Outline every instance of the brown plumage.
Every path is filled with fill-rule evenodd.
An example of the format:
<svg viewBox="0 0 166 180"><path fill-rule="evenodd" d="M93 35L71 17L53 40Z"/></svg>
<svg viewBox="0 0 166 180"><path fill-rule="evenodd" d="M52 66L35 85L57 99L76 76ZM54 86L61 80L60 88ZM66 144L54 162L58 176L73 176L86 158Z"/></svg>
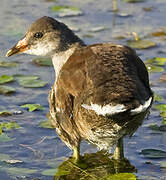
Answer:
<svg viewBox="0 0 166 180"><path fill-rule="evenodd" d="M32 24L24 39L7 52L7 56L22 52L20 45L24 41L24 52L32 54L49 55L52 57L54 66L56 73L56 80L50 92L49 100L50 106L50 112L52 119L52 123L61 138L69 147L74 149L74 155L78 160L79 156L79 148L81 140L85 139L95 144L101 149L107 149L117 143L124 135L133 133L142 122L151 105L153 97L153 94L150 88L148 74L145 65L136 54L135 51L128 47L109 43L98 44L87 46L65 25L49 17L43 17ZM33 35L38 32L42 34L37 38ZM118 158L121 158L119 153Z"/></svg>
<svg viewBox="0 0 166 180"><path fill-rule="evenodd" d="M129 123L134 118L130 111L131 110L136 108L142 104L152 96L152 93L149 86L148 74L142 61L138 57L132 49L126 47L107 43L105 44L101 44L93 45L77 49L70 57L59 73L56 83L53 87L50 99L50 110L52 117L52 121L54 125L58 130L60 136L70 147L78 146L81 140L82 139L86 139L96 144L100 149L100 143L95 141L91 135L96 131L107 131L113 133L113 131L117 131L116 136L106 135L103 133L103 138L100 134L101 144L104 140L104 138L108 141L108 145L113 145L121 136L120 131L122 131L124 125ZM107 114L103 116L97 114L93 111L85 109L82 105L85 104L90 104L91 102L103 106L109 104L113 105L120 104L124 104L127 109L123 112L111 116ZM131 134L137 125L133 123L133 128L128 129L128 134ZM116 120L121 127L119 130L116 130ZM56 108L62 111L56 111ZM53 92L55 88L57 92ZM101 145L101 149L105 146Z"/></svg>

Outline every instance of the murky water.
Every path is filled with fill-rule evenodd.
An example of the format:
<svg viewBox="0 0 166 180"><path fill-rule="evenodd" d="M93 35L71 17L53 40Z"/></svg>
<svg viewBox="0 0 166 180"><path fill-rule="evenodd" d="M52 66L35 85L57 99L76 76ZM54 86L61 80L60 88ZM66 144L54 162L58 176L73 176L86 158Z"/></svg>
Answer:
<svg viewBox="0 0 166 180"><path fill-rule="evenodd" d="M36 1L32 0L1 0L0 5L0 52L1 60L7 60L4 56L7 50L21 38L29 25L36 19L44 15L51 16L67 24L68 26L77 31L76 33L88 44L100 42L107 42L109 41L122 44L127 44L127 40L134 39L130 32L136 32L141 38L145 38L157 43L156 47L144 50L138 50L137 52L143 60L154 57L166 57L166 40L165 36L152 37L150 34L166 26L165 15L166 4L165 0L148 0L141 3L127 3L122 0L117 1L119 11L116 16L112 11L112 2L109 0L98 1L100 0L64 0L58 1L40 0ZM15 88L17 92L9 96L0 95L0 111L6 110L11 111L24 111L20 114L4 117L0 117L0 122L16 121L22 128L9 130L4 129L4 133L13 140L6 142L0 142L0 154L5 154L9 155L8 159L17 160L18 162L13 163L0 160L0 179L4 180L15 179L53 179L53 177L45 175L44 171L58 166L67 157L71 156L72 152L64 145L58 137L53 129L41 128L38 124L47 119L46 115L49 110L47 99L49 89L54 81L54 71L52 67L38 66L34 65L32 61L35 57L28 55L18 55L7 59L11 61L18 61L19 67L7 68L0 67L0 75L12 75L16 74L33 75L38 75L40 79L48 83L46 87L42 88L24 88L19 85L17 81L6 84ZM157 131L150 129L148 125L156 123L159 127L163 122L159 111L153 108L148 118L131 138L125 138L125 155L133 166L137 169L136 175L139 179L146 180L157 179L166 180L165 173L166 169L162 168L166 158L155 158L157 159L146 158L140 154L141 150L148 149L166 150L166 129ZM81 16L64 17L60 18L55 12L51 11L51 7L55 5L61 5L74 6L80 8L83 13ZM158 94L166 98L165 92L166 84L159 82L159 78L165 72L159 72L155 73L150 73L150 80L152 85L152 89ZM44 111L39 111L29 112L19 106L31 103L41 104L44 108ZM83 141L82 151L87 153L96 152L96 148ZM115 38L119 36L124 36L127 38L121 39ZM166 104L166 100L163 99L162 104ZM29 169L35 171L30 174ZM101 27L99 31L94 29ZM27 172L25 174L25 169L20 168L26 168ZM166 70L166 65L162 67ZM161 102L156 102L156 104L160 104Z"/></svg>

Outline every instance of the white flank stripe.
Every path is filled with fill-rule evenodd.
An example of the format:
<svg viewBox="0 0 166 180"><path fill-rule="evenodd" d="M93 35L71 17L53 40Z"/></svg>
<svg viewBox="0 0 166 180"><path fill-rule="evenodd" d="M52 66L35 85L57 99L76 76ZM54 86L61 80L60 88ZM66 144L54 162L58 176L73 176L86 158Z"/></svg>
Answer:
<svg viewBox="0 0 166 180"><path fill-rule="evenodd" d="M91 105L83 104L82 103L82 107L88 110L92 110L96 112L99 115L104 115L102 116L108 115L112 115L117 114L128 110L126 108L124 104L119 104L112 106L114 105L108 105L110 104L103 106L96 104L91 103ZM152 97L150 97L144 104L139 106L139 107L136 108L131 110L131 115L133 115L143 112L147 110L151 104L152 100Z"/></svg>
<svg viewBox="0 0 166 180"><path fill-rule="evenodd" d="M107 115L111 115L126 111L126 109L124 105L122 104L118 104L114 106L108 105L103 106L96 104L91 103L91 105L83 104L82 107L88 110L92 110L94 111L99 115L104 115L102 116Z"/></svg>
<svg viewBox="0 0 166 180"><path fill-rule="evenodd" d="M135 109L131 110L131 113L132 115L140 113L146 111L151 104L152 100L152 97L151 97L146 101L145 102L143 105L141 105Z"/></svg>

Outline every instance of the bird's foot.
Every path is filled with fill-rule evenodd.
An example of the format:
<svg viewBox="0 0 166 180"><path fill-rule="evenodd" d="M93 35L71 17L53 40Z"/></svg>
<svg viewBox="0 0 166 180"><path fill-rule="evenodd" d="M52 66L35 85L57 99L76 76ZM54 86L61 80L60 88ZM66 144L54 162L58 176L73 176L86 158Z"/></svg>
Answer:
<svg viewBox="0 0 166 180"><path fill-rule="evenodd" d="M80 160L80 151L78 147L74 147L73 150L73 159L74 163L78 163Z"/></svg>

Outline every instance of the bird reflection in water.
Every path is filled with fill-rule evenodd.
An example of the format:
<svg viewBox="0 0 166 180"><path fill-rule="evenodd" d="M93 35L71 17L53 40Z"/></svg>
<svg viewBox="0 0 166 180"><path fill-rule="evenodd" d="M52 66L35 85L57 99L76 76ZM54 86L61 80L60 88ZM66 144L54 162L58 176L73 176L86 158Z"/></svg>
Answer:
<svg viewBox="0 0 166 180"><path fill-rule="evenodd" d="M136 170L134 166L130 164L130 162L126 159L121 160L123 161L117 161L110 158L110 154L100 151L96 153L86 154L82 157L82 162L81 162L77 164L73 163L72 159L70 158L59 165L59 166L55 175L53 179L56 180L80 180L78 179L85 180L96 180L100 179L104 180L111 179L115 178L119 180L121 178L126 179L136 176L132 173L136 172Z"/></svg>

